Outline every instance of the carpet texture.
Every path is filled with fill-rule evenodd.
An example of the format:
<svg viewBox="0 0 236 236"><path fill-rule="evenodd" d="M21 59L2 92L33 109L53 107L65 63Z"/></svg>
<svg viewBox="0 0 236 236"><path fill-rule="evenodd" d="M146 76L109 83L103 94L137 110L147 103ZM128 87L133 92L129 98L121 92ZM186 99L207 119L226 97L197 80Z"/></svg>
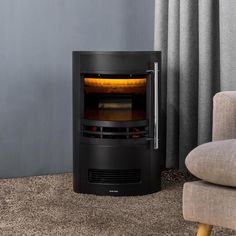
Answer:
<svg viewBox="0 0 236 236"><path fill-rule="evenodd" d="M183 180L177 175L171 178L168 173L163 175L163 190L157 193L145 196L131 197L106 197L73 193L72 187L72 174L67 174L43 176L0 180L0 235L69 235L150 235L174 235L180 236L195 235L198 224L184 221L182 214L182 192ZM229 236L236 235L236 231L214 227L213 235L222 235Z"/></svg>

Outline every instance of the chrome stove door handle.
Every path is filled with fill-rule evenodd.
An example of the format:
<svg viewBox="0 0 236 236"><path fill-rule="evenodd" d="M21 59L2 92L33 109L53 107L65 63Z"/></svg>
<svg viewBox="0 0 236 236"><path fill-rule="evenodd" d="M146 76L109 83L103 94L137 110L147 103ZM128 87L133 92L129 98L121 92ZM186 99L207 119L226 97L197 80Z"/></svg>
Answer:
<svg viewBox="0 0 236 236"><path fill-rule="evenodd" d="M159 95L158 93L159 71L158 62L154 62L154 149L158 149L159 140L158 129L159 109L159 98L158 100Z"/></svg>
<svg viewBox="0 0 236 236"><path fill-rule="evenodd" d="M154 137L152 138L148 138L148 140L153 140L154 142L154 149L158 149L158 144L159 140L158 135L158 114L159 108L158 101L159 103L158 96L159 96L158 91L159 73L158 62L154 62L154 70L147 70L147 73L152 73L153 75L154 83L154 123Z"/></svg>

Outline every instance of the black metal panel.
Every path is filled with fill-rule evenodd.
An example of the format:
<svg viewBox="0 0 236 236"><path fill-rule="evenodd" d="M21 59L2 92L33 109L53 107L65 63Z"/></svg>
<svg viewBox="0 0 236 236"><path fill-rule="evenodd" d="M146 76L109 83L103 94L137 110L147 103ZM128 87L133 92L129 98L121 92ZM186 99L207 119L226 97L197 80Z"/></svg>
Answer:
<svg viewBox="0 0 236 236"><path fill-rule="evenodd" d="M161 52L144 52L146 51L140 52L122 52L118 51L110 52L87 52L83 51L77 52L73 52L74 60L80 60L80 73L90 73L113 74L121 74L119 73L126 74L124 73L131 74L139 74L146 73L146 71L153 68L153 62L161 60Z"/></svg>
<svg viewBox="0 0 236 236"><path fill-rule="evenodd" d="M73 179L74 191L80 193L91 193L101 195L112 195L116 196L127 195L140 195L154 192L160 190L160 170L161 156L160 149L154 150L153 140L154 118L154 100L153 75L147 71L153 69L153 63L157 61L161 67L161 52L73 52L73 173L74 171ZM115 75L146 75L147 80L146 101L146 120L118 122L119 121L104 121L88 120L84 119L84 90L83 77L85 74L100 75L98 74ZM89 170L99 170L104 171L108 174L113 170L118 170L116 178L126 178L122 173L131 170L140 170L140 181L126 183L102 182L102 175L98 176L99 181L93 182L89 180ZM114 127L110 133L101 129L99 131L99 137L108 133L114 137L117 128L122 127L128 129L124 133L124 140L121 135L119 139L104 138L83 137L83 127L92 125L103 127ZM136 125L145 126L145 137L140 137L136 139L127 138L127 132L131 132L128 127L135 127ZM158 117L159 121L159 127L161 127L160 117ZM160 80L158 93L160 94ZM162 141L162 136L158 138ZM159 108L160 106L160 98L159 100Z"/></svg>
<svg viewBox="0 0 236 236"><path fill-rule="evenodd" d="M131 121L123 121L119 122L115 121L98 121L83 119L82 122L85 125L91 125L107 127L129 127L142 126L146 126L148 124L147 120Z"/></svg>
<svg viewBox="0 0 236 236"><path fill-rule="evenodd" d="M93 145L81 144L79 150L80 148L80 164L81 166L79 176L79 180L78 184L74 184L74 191L82 193L91 193L101 195L112 195L116 196L125 195L140 195L153 192L160 190L160 177L156 179L155 188L156 189L152 188L150 178L151 173L150 166L150 160L152 152L149 145L137 145L115 146ZM141 175L140 177L140 181L136 183L91 183L88 178L88 169L108 170L112 170L116 169L125 171L132 169L140 170ZM156 165L152 171L154 171L159 174L158 164Z"/></svg>

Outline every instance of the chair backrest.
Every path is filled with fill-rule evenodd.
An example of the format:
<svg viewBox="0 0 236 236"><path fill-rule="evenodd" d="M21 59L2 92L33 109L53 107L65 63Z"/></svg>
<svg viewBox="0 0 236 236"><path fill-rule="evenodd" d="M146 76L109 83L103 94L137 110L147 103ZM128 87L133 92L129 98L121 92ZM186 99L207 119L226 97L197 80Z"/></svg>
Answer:
<svg viewBox="0 0 236 236"><path fill-rule="evenodd" d="M225 92L220 92L215 95L213 101L213 124L212 137L213 141L219 140L232 139L236 139L236 91L223 91Z"/></svg>

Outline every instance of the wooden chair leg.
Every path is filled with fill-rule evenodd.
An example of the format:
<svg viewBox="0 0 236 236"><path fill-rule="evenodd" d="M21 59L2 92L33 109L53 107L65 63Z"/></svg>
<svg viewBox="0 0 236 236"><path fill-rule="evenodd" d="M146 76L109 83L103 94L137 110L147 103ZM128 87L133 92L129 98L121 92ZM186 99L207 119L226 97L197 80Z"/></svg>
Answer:
<svg viewBox="0 0 236 236"><path fill-rule="evenodd" d="M205 224L202 224L200 223L197 234L197 236L210 236L212 229L213 226Z"/></svg>

